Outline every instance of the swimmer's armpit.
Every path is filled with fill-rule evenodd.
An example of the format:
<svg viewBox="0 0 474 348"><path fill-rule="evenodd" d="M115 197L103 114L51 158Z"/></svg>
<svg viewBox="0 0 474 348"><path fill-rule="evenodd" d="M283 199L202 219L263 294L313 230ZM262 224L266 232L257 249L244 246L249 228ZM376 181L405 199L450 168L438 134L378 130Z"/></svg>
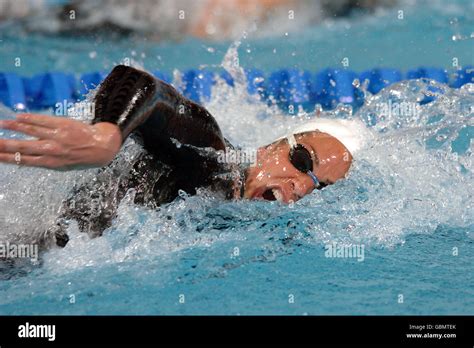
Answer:
<svg viewBox="0 0 474 348"><path fill-rule="evenodd" d="M53 116L30 114L18 114L16 120L6 120L0 121L0 128L22 133L37 138L33 140L0 139L0 162L29 166L41 167L58 170L72 170L103 166L112 161L120 149L122 141L120 129L114 124L103 122L91 125L74 120Z"/></svg>

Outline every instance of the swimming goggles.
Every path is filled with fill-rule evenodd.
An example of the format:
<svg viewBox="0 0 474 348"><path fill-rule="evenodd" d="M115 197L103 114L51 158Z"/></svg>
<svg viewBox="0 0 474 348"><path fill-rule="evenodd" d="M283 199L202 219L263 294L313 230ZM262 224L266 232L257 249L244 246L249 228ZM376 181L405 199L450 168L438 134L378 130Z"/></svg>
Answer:
<svg viewBox="0 0 474 348"><path fill-rule="evenodd" d="M310 176L315 185L317 189L321 188L322 186L315 174L313 172L313 161L312 157L310 153L304 146L300 144L296 144L296 145L292 147L289 153L289 158L290 162L297 170Z"/></svg>

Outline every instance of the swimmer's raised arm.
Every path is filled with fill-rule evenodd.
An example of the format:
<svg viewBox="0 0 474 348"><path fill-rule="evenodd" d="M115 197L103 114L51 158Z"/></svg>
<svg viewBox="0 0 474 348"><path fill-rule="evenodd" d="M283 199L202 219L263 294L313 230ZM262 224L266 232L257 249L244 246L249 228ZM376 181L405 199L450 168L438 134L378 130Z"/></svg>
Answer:
<svg viewBox="0 0 474 348"><path fill-rule="evenodd" d="M132 133L140 137L146 150L159 160L169 165L180 167L185 166L202 167L204 159L199 153L199 149L210 148L217 150L225 150L226 144L218 124L212 115L202 106L186 98L171 85L154 77L146 72L127 66L117 65L101 84L94 99L95 110L93 124L99 122L109 122L118 126L122 133L123 142Z"/></svg>
<svg viewBox="0 0 474 348"><path fill-rule="evenodd" d="M16 131L38 138L35 140L22 140L0 139L0 162L42 167L60 170L69 170L104 166L113 160L126 138L132 133L142 138L145 149L159 160L169 165L190 168L194 171L202 170L208 175L216 165L215 159L209 159L206 152L201 153L200 149L211 148L218 150L225 150L225 141L216 121L206 109L184 97L170 85L140 70L121 65L114 68L101 84L94 100L95 114L91 124L60 117L28 114L18 115L16 120L0 121L0 128Z"/></svg>
<svg viewBox="0 0 474 348"><path fill-rule="evenodd" d="M47 168L58 170L70 170L94 167L101 167L112 161L120 149L122 142L122 137L119 127L107 122L102 122L91 125L78 121L60 117L34 114L18 114L16 120L0 120L0 128L18 132L38 138L33 140L0 139L0 162Z"/></svg>

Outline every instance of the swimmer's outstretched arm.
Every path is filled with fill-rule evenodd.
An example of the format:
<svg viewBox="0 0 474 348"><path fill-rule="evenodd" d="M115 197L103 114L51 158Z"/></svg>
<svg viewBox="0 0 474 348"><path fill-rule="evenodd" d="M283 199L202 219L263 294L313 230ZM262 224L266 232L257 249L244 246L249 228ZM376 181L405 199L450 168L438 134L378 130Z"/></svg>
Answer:
<svg viewBox="0 0 474 348"><path fill-rule="evenodd" d="M226 144L216 121L206 109L184 97L170 85L153 77L145 72L129 67L119 65L113 69L106 79L102 82L94 100L95 108L95 116L91 124L59 117L28 114L18 115L16 120L0 121L0 128L16 131L38 138L37 140L22 140L0 139L0 162L42 167L59 170L70 170L104 166L111 162L119 151L122 143L133 132L142 138L146 150L165 164L200 172L206 177L219 166L216 160L205 149L225 150Z"/></svg>
<svg viewBox="0 0 474 348"><path fill-rule="evenodd" d="M18 114L16 120L0 120L0 128L22 133L37 138L33 140L0 139L0 162L47 168L58 170L71 170L95 167L101 167L111 162L119 151L122 144L122 136L119 127L109 122L102 122L91 125L78 121L60 117L34 114Z"/></svg>
<svg viewBox="0 0 474 348"><path fill-rule="evenodd" d="M214 166L214 160L210 160L209 154L205 149L211 149L225 151L226 143L218 124L212 115L202 106L188 99L180 93L171 85L154 77L146 72L127 66L117 65L101 84L94 99L95 111L92 123L108 122L116 125L121 129L123 141L132 133L143 141L144 148L158 160L166 164L176 167L193 167L192 171L202 169L209 174L209 165Z"/></svg>

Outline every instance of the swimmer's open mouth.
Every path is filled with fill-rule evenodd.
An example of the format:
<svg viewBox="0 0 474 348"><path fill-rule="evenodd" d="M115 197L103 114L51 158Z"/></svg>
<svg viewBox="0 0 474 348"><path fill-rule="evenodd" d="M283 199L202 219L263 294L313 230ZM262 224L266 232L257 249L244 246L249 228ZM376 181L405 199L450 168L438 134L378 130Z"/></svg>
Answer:
<svg viewBox="0 0 474 348"><path fill-rule="evenodd" d="M262 197L264 200L273 201L283 201L283 196L281 192L281 191L276 188L269 188L263 192Z"/></svg>

